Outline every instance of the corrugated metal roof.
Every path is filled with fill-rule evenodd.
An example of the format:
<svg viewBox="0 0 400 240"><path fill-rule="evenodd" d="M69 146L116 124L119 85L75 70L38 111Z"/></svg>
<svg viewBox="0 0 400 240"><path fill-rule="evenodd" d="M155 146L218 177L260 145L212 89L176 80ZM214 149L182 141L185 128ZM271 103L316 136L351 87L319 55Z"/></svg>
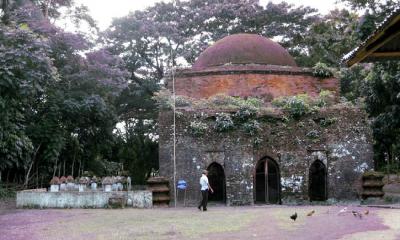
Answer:
<svg viewBox="0 0 400 240"><path fill-rule="evenodd" d="M348 53L342 58L342 62L343 62L350 66L358 62L367 61L373 61L381 59L391 59L400 57L394 54L390 56L389 52L400 52L400 6L397 6L392 12L376 29L370 36L357 47ZM375 53L375 56L372 55Z"/></svg>

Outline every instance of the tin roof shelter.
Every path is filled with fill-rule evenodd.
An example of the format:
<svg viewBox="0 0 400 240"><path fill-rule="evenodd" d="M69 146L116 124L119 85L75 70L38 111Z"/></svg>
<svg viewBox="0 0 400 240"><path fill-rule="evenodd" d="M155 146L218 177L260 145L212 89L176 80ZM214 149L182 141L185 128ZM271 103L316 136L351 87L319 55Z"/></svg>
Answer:
<svg viewBox="0 0 400 240"><path fill-rule="evenodd" d="M343 62L349 67L357 63L362 62L369 62L383 60L389 60L400 59L400 7L397 7L377 28L369 37L356 48L347 54L343 58Z"/></svg>

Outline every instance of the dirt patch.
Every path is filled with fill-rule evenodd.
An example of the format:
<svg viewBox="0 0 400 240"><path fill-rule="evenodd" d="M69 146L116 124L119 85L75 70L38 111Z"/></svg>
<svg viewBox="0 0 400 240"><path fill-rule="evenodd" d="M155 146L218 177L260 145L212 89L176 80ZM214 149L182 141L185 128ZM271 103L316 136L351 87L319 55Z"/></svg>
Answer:
<svg viewBox="0 0 400 240"><path fill-rule="evenodd" d="M253 207L210 207L208 212L200 212L196 208L142 209L105 210L101 209L41 210L20 210L0 216L0 233L1 239L14 240L30 239L34 240L45 239L74 239L78 240L91 239L186 239L303 239L311 240L316 239L370 239L365 237L375 236L377 240L380 234L385 234L386 239L395 239L398 230L400 216L397 210L369 208L369 215L364 215L361 219L352 215L351 210L362 212L367 208L362 208L349 206L346 213L338 215L338 212L344 207L332 206L257 206ZM298 217L296 221L292 221L289 216L297 211ZM310 217L305 216L312 210L316 212Z"/></svg>

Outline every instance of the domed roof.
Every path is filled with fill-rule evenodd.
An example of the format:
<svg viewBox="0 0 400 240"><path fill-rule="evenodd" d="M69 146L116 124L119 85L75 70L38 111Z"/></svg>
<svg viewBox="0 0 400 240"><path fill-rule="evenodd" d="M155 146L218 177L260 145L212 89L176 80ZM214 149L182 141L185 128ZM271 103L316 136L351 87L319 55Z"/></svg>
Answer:
<svg viewBox="0 0 400 240"><path fill-rule="evenodd" d="M206 49L197 59L192 68L195 69L203 69L209 67L218 66L228 64L262 64L266 65L297 66L291 55L279 44L265 37L254 34L235 34L223 38L219 40L211 46Z"/></svg>

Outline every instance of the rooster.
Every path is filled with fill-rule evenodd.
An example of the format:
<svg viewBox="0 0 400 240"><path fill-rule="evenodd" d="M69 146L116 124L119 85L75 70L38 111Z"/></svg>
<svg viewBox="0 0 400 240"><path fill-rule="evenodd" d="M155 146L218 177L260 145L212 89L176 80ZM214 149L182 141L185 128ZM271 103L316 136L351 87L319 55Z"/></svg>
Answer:
<svg viewBox="0 0 400 240"><path fill-rule="evenodd" d="M294 213L294 214L289 217L294 221L296 221L297 217L297 212Z"/></svg>

